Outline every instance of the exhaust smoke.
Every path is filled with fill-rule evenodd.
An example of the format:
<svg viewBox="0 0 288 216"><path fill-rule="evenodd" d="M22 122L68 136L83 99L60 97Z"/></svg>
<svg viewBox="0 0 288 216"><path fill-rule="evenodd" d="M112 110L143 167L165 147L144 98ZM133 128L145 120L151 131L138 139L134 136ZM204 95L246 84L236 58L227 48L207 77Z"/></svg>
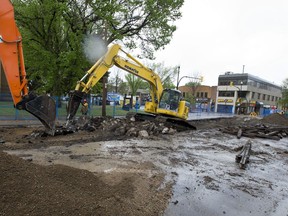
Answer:
<svg viewBox="0 0 288 216"><path fill-rule="evenodd" d="M83 50L85 55L89 61L89 62L94 63L99 59L106 53L108 49L105 41L99 36L95 34L91 35L87 35L84 39L83 46Z"/></svg>

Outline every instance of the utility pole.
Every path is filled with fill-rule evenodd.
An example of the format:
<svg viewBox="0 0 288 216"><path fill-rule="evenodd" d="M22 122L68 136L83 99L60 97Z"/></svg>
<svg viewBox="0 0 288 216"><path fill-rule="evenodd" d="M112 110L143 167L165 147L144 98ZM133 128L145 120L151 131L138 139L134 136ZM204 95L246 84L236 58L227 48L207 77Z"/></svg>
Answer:
<svg viewBox="0 0 288 216"><path fill-rule="evenodd" d="M176 88L178 90L179 81L180 67L179 65L178 67L177 79L177 83Z"/></svg>
<svg viewBox="0 0 288 216"><path fill-rule="evenodd" d="M106 116L106 109L107 93L107 82L109 74L108 70L107 72L102 78L102 86L103 90L102 95L102 116ZM104 35L105 39L105 43L108 44L107 42L108 38L108 24L106 19L105 21L105 30ZM111 5L111 0L109 2Z"/></svg>
<svg viewBox="0 0 288 216"><path fill-rule="evenodd" d="M245 69L245 65L243 65L242 69L242 73L244 73Z"/></svg>
<svg viewBox="0 0 288 216"><path fill-rule="evenodd" d="M109 74L109 72L107 72L102 78L102 86L103 90L102 97L102 116L106 116L106 109L107 93L107 82Z"/></svg>

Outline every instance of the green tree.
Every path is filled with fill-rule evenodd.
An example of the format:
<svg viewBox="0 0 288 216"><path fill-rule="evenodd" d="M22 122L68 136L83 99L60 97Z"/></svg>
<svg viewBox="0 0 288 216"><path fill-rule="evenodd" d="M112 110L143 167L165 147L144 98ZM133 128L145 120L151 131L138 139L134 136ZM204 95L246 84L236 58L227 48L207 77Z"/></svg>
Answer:
<svg viewBox="0 0 288 216"><path fill-rule="evenodd" d="M126 76L125 74L125 78L129 87L130 91L132 96L135 96L137 92L137 91L141 85L143 85L144 80L140 78L135 76L136 75L131 74L127 74Z"/></svg>
<svg viewBox="0 0 288 216"><path fill-rule="evenodd" d="M26 1L14 0L15 12L18 24L23 37L25 58L28 76L40 86L38 91L48 92L55 95L59 95L70 91L88 66L88 63L82 54L81 41L73 32L71 32L63 19L62 15L66 9L64 1L35 0Z"/></svg>
<svg viewBox="0 0 288 216"><path fill-rule="evenodd" d="M283 81L282 88L282 98L279 102L282 106L283 109L288 109L288 78L287 78Z"/></svg>
<svg viewBox="0 0 288 216"><path fill-rule="evenodd" d="M108 92L113 92L118 93L119 91L119 87L123 81L121 78L119 70L116 73L115 77L111 77L111 79L109 76L108 84L107 89L108 87Z"/></svg>
<svg viewBox="0 0 288 216"><path fill-rule="evenodd" d="M178 66L172 67L166 67L163 62L159 63L153 63L149 65L149 69L150 68L159 75L160 78L163 86L163 88L172 89L176 88L175 87L174 83L176 79L178 71Z"/></svg>
<svg viewBox="0 0 288 216"><path fill-rule="evenodd" d="M75 86L76 82L80 79L89 66L87 59L84 55L82 46L84 39L84 35L92 34L103 40L105 45L115 41L120 41L127 47L132 49L137 47L141 48L143 56L153 58L153 52L162 48L169 43L176 28L173 22L181 17L180 9L183 4L184 0L148 0L144 1L138 0L87 0L83 1L77 0L13 0L17 21L24 39L24 51L28 75L37 82L41 83L38 91L45 91L54 94L61 94L66 93ZM98 47L91 47L96 51Z"/></svg>
<svg viewBox="0 0 288 216"><path fill-rule="evenodd" d="M196 102L196 92L199 85L199 83L193 82L189 82L184 85L188 87L189 87L189 91L185 94L185 98L184 99L192 104L195 104Z"/></svg>
<svg viewBox="0 0 288 216"><path fill-rule="evenodd" d="M128 82L121 82L119 85L118 92L122 95L128 94L126 93L129 92L129 87L127 83Z"/></svg>
<svg viewBox="0 0 288 216"><path fill-rule="evenodd" d="M200 76L196 75L191 77L189 82L184 85L188 87L189 87L189 91L185 96L185 100L186 100L192 104L195 104L196 102L197 95L196 94L197 90L201 84L201 80L197 78L198 77ZM195 78L191 78L193 77L197 77Z"/></svg>

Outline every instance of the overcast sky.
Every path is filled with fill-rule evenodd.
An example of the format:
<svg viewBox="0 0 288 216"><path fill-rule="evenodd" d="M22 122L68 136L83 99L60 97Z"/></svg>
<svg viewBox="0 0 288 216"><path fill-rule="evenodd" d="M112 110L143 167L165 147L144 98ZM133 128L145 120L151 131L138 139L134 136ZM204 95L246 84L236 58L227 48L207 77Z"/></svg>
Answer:
<svg viewBox="0 0 288 216"><path fill-rule="evenodd" d="M254 75L278 85L282 85L283 80L288 78L288 0L186 0L182 9L182 18L176 22L177 29L171 42L165 49L156 53L156 62L164 62L166 66L175 66L180 65L180 77L185 76L204 75L204 85L217 85L218 76L228 71L236 73L241 73L245 64L244 72ZM184 78L179 85L183 85L190 80Z"/></svg>

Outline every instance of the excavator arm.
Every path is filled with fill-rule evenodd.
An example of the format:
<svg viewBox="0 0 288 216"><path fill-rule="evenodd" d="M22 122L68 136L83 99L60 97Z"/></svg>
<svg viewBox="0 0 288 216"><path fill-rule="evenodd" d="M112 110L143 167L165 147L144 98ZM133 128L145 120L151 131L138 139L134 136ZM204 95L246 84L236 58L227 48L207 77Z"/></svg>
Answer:
<svg viewBox="0 0 288 216"><path fill-rule="evenodd" d="M26 75L24 60L22 45L22 38L20 33L15 22L13 5L11 4L10 0L1 0L0 7L0 60L2 64L4 70L13 101L14 105L17 109L23 109L29 112L38 118L44 125L49 131L49 133L54 134L56 113L55 102L53 99L45 95L38 96L32 92L29 92L27 76Z"/></svg>
<svg viewBox="0 0 288 216"><path fill-rule="evenodd" d="M128 53L121 49L120 45L114 43L108 50L105 55L94 64L86 73L83 77L77 84L74 91L72 91L70 95L70 99L68 105L68 120L72 120L76 113L83 97L91 91L92 87L96 85L99 81L107 72L111 67L116 66L124 70L145 80L150 84L151 88L151 102L146 107L146 111L154 113L156 112L157 104L160 99L163 89L160 77L150 69L146 67L134 58ZM126 54L127 59L126 59L119 55L120 50L121 51Z"/></svg>
<svg viewBox="0 0 288 216"><path fill-rule="evenodd" d="M10 1L5 0L1 2L0 13L0 56L1 60L9 87L13 100L14 104L18 104L22 99L22 95L28 95L28 82L26 78L26 73L24 64L24 60L22 48L22 38L15 23L14 16L13 7Z"/></svg>
<svg viewBox="0 0 288 216"><path fill-rule="evenodd" d="M68 122L73 119L78 109L82 99L90 92L92 88L107 72L111 67L116 66L122 69L147 81L150 85L150 92L151 100L145 103L145 112L156 114L161 114L165 115L179 118L186 119L188 115L188 109L185 105L185 101L180 101L181 92L174 90L164 90L161 81L160 77L154 72L150 69L146 67L128 53L121 49L120 45L116 44L110 46L108 50L105 55L94 64L86 73L83 77L77 84L75 90L70 93L70 99L68 105L68 114L67 118ZM170 105L166 105L172 100L171 96L176 96L177 104L173 110L170 109ZM166 103L160 107L162 97L166 99ZM119 55L120 51L126 54L126 58Z"/></svg>

